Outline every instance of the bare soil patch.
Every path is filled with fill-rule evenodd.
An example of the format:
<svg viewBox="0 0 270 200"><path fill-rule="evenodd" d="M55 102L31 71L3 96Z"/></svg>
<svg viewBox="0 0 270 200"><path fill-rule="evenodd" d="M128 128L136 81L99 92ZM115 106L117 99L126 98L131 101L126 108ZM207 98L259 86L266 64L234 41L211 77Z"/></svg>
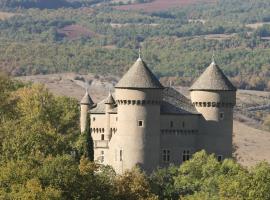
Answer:
<svg viewBox="0 0 270 200"><path fill-rule="evenodd" d="M260 28L264 25L270 25L270 22L257 22L259 23L247 24L246 23L246 27L254 29L256 29Z"/></svg>
<svg viewBox="0 0 270 200"><path fill-rule="evenodd" d="M66 37L71 40L80 38L81 37L93 37L97 34L90 30L80 25L70 25L60 29L59 28L57 32L60 34L62 34Z"/></svg>
<svg viewBox="0 0 270 200"><path fill-rule="evenodd" d="M5 20L12 17L16 15L15 13L5 12L0 12L0 20Z"/></svg>
<svg viewBox="0 0 270 200"><path fill-rule="evenodd" d="M218 1L214 0L154 0L153 2L147 3L143 3L133 4L129 5L115 6L115 9L122 10L139 10L147 12L152 12L166 10L171 8L180 7L186 6L198 3L215 3Z"/></svg>

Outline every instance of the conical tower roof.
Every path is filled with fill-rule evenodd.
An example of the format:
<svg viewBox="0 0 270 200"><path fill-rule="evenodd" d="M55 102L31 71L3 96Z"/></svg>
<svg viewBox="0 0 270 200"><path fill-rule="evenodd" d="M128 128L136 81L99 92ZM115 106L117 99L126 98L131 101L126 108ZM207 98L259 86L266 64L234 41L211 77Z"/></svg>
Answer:
<svg viewBox="0 0 270 200"><path fill-rule="evenodd" d="M206 90L225 91L236 91L236 89L233 85L224 74L222 71L214 61L210 64L210 65L194 83L190 88L190 91L197 90Z"/></svg>
<svg viewBox="0 0 270 200"><path fill-rule="evenodd" d="M116 104L116 103L110 91L109 94L106 100L105 99L105 104L112 104L112 105Z"/></svg>
<svg viewBox="0 0 270 200"><path fill-rule="evenodd" d="M87 105L91 105L89 106L94 105L94 103L89 94L87 90L86 92L80 103L80 104Z"/></svg>
<svg viewBox="0 0 270 200"><path fill-rule="evenodd" d="M149 88L150 89L162 89L163 87L159 81L156 77L147 66L145 62L140 58L138 58L136 62L133 65L122 78L115 87L116 88L140 88L145 89Z"/></svg>

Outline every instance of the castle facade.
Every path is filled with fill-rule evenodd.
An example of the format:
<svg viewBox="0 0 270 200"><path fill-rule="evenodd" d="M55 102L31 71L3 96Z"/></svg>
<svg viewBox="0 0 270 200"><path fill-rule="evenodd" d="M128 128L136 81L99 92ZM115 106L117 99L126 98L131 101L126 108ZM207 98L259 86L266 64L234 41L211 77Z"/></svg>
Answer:
<svg viewBox="0 0 270 200"><path fill-rule="evenodd" d="M89 126L94 145L94 157L97 162L107 165L111 165L117 173L122 173L126 170L138 165L147 172L150 172L159 166L163 167L167 166L171 163L178 164L190 159L195 152L204 149L209 153L215 153L219 161L232 155L233 110L236 100L236 89L224 74L214 61L209 66L190 88L191 101L174 89L170 87L164 87L150 70L142 59L140 57L135 63L115 86L115 98L110 94L101 102L94 104L87 92L81 102L81 132L84 132Z"/></svg>

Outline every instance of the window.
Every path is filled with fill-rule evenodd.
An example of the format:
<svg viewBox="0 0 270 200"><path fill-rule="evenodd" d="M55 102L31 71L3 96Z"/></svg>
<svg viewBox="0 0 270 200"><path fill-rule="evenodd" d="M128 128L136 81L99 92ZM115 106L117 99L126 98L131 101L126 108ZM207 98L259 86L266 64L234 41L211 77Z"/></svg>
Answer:
<svg viewBox="0 0 270 200"><path fill-rule="evenodd" d="M92 120L95 121L95 117L93 117Z"/></svg>
<svg viewBox="0 0 270 200"><path fill-rule="evenodd" d="M104 134L101 135L101 140L104 140Z"/></svg>
<svg viewBox="0 0 270 200"><path fill-rule="evenodd" d="M118 117L116 117L116 121L118 121Z"/></svg>
<svg viewBox="0 0 270 200"><path fill-rule="evenodd" d="M170 126L172 129L173 125L173 121L170 121Z"/></svg>
<svg viewBox="0 0 270 200"><path fill-rule="evenodd" d="M191 158L191 154L189 150L184 150L182 156L182 158L183 162L184 162L190 159Z"/></svg>
<svg viewBox="0 0 270 200"><path fill-rule="evenodd" d="M220 120L223 120L224 118L224 112L220 112L219 115Z"/></svg>
<svg viewBox="0 0 270 200"><path fill-rule="evenodd" d="M119 155L119 156L120 159L118 160L123 161L123 150L120 150Z"/></svg>
<svg viewBox="0 0 270 200"><path fill-rule="evenodd" d="M138 126L141 127L143 127L143 120L139 120L138 122Z"/></svg>
<svg viewBox="0 0 270 200"><path fill-rule="evenodd" d="M185 128L185 122L182 122L182 128Z"/></svg>
<svg viewBox="0 0 270 200"><path fill-rule="evenodd" d="M103 163L104 163L104 151L101 151L100 155L101 153L100 158L100 162Z"/></svg>
<svg viewBox="0 0 270 200"><path fill-rule="evenodd" d="M217 159L220 163L221 161L222 163L223 157L222 155L218 155L217 158Z"/></svg>
<svg viewBox="0 0 270 200"><path fill-rule="evenodd" d="M164 149L163 152L163 162L168 163L170 160L170 150L166 149Z"/></svg>

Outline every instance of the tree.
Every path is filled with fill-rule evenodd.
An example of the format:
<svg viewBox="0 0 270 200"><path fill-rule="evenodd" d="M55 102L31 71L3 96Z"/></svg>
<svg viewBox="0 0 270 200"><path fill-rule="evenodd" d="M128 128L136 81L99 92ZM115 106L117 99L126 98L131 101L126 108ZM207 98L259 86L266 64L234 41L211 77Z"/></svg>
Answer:
<svg viewBox="0 0 270 200"><path fill-rule="evenodd" d="M114 181L115 193L115 198L119 200L127 200L125 199L134 200L156 200L159 198L151 192L149 183L148 182L145 174L137 168L133 168L132 170L128 171L126 171L123 175L119 176L117 176L115 182Z"/></svg>

